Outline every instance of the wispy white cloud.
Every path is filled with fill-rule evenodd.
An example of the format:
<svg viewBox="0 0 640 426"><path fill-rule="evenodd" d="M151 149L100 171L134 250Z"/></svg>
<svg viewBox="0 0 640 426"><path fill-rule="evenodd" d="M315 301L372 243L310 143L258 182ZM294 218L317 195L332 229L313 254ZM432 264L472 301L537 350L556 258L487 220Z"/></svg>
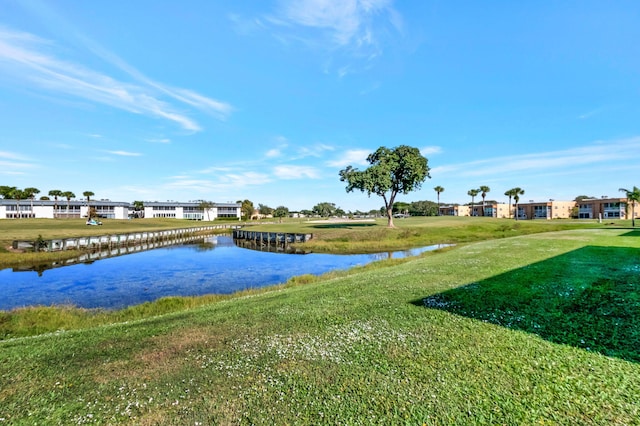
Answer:
<svg viewBox="0 0 640 426"><path fill-rule="evenodd" d="M5 151L0 151L0 174L5 175L21 175L25 174L24 170L36 168L36 165L29 158L17 153Z"/></svg>
<svg viewBox="0 0 640 426"><path fill-rule="evenodd" d="M146 139L146 141L152 143L167 144L171 143L171 139L167 138L149 138L151 139Z"/></svg>
<svg viewBox="0 0 640 426"><path fill-rule="evenodd" d="M602 113L605 109L604 107L600 107L579 115L578 118L581 120L589 119L590 118L598 115Z"/></svg>
<svg viewBox="0 0 640 426"><path fill-rule="evenodd" d="M143 156L141 155L143 154L139 153L132 152L117 150L113 151L104 151L110 154L120 156L134 157Z"/></svg>
<svg viewBox="0 0 640 426"><path fill-rule="evenodd" d="M196 179L189 176L175 176L169 179L172 180L164 186L168 189L173 190L192 191L200 193L205 193L209 191L221 192L222 191L232 191L236 194L238 189L249 186L253 186L265 184L271 182L271 178L267 174L252 172L241 172L237 173L228 173L216 175L216 179Z"/></svg>
<svg viewBox="0 0 640 426"><path fill-rule="evenodd" d="M79 64L63 60L50 53L55 46L50 42L28 33L14 31L0 26L0 73L10 76L16 81L28 84L31 89L38 88L103 104L130 112L168 120L191 132L201 131L201 127L195 120L182 112L161 97L169 98L212 114L223 119L234 109L228 104L214 100L186 89L174 89L151 80L112 54L90 43L92 51L120 68L136 79L138 83L119 81L104 73L87 68Z"/></svg>
<svg viewBox="0 0 640 426"><path fill-rule="evenodd" d="M19 154L11 152L5 151L0 151L0 158L15 160L25 161L29 160L25 157Z"/></svg>
<svg viewBox="0 0 640 426"><path fill-rule="evenodd" d="M345 167L349 165L362 165L360 166L368 165L367 158L371 153L371 150L360 149L358 150L349 150L343 153L340 157L326 163L331 167Z"/></svg>
<svg viewBox="0 0 640 426"><path fill-rule="evenodd" d="M297 159L309 157L315 157L317 158L322 156L325 152L335 150L332 146L322 143L318 143L313 145L304 147L299 147L297 150L297 154L295 158Z"/></svg>
<svg viewBox="0 0 640 426"><path fill-rule="evenodd" d="M430 155L442 153L442 148L438 146L428 146L420 149L420 153L425 157Z"/></svg>
<svg viewBox="0 0 640 426"><path fill-rule="evenodd" d="M464 163L446 165L432 168L431 175L441 177L447 176L468 177L496 176L500 174L519 173L530 171L535 171L540 173L551 170L555 172L562 171L572 171L577 168L587 166L591 167L601 164L608 164L614 171L617 163L633 161L637 164L640 159L640 137L613 141L599 142L584 146L570 149L530 154L500 157Z"/></svg>
<svg viewBox="0 0 640 426"><path fill-rule="evenodd" d="M382 54L385 39L392 34L402 33L404 25L402 17L393 7L393 0L279 0L277 11L263 20L275 31L274 36L285 44L300 43L313 49L326 50L331 53L340 51L353 58L369 61L378 57ZM351 63L337 64L336 73L341 77L351 73L360 68Z"/></svg>
<svg viewBox="0 0 640 426"><path fill-rule="evenodd" d="M274 167L273 172L276 177L287 180L294 179L304 179L302 178L318 179L320 176L317 169L313 167L308 166L288 165L281 165Z"/></svg>
<svg viewBox="0 0 640 426"><path fill-rule="evenodd" d="M278 148L274 148L269 150L265 153L265 156L268 158L273 158L278 157L282 154L280 149Z"/></svg>
<svg viewBox="0 0 640 426"><path fill-rule="evenodd" d="M327 31L332 41L339 46L352 45L358 47L376 44L374 19L381 14L388 14L387 19L397 29L401 29L402 23L398 13L393 10L391 0L286 0L280 2L278 17L280 22Z"/></svg>

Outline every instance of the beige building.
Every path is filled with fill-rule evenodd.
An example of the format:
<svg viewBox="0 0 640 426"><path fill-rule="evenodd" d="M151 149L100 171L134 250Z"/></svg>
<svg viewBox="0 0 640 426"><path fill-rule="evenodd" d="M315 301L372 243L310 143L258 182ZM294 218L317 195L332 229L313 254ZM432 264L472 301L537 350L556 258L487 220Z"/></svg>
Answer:
<svg viewBox="0 0 640 426"><path fill-rule="evenodd" d="M474 204L472 209L471 205L456 205L440 206L440 214L444 216L483 216L483 210L482 203ZM509 214L509 205L505 203L485 203L484 212L484 216L489 217L506 218L514 216ZM514 207L512 204L511 210L513 213Z"/></svg>
<svg viewBox="0 0 640 426"><path fill-rule="evenodd" d="M444 206L440 206L439 209L440 215L445 216L469 216L470 206L460 205L448 205Z"/></svg>
<svg viewBox="0 0 640 426"><path fill-rule="evenodd" d="M573 210L576 205L576 201L562 201L551 200L544 202L537 202L519 203L517 207L518 213L518 219L566 219L571 218Z"/></svg>
<svg viewBox="0 0 640 426"><path fill-rule="evenodd" d="M627 198L610 198L605 197L598 199L584 199L577 203L578 209L578 218L585 219L631 219L632 211L634 212L636 218L640 216L640 211L638 203L636 203L633 209L632 208L631 204L627 205Z"/></svg>

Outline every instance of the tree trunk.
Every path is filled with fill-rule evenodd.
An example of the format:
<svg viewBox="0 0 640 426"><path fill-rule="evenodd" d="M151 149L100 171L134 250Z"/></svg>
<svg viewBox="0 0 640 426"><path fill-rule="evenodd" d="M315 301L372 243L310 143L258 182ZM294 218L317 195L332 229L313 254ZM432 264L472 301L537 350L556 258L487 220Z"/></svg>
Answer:
<svg viewBox="0 0 640 426"><path fill-rule="evenodd" d="M392 207L388 207L387 209L387 213L388 223L387 227L391 228L395 228L395 226L393 222L393 214Z"/></svg>

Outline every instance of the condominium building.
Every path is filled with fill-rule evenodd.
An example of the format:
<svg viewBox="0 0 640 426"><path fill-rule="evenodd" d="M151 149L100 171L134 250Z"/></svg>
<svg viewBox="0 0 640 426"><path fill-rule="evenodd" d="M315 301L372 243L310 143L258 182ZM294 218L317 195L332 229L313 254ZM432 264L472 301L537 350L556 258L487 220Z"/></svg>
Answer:
<svg viewBox="0 0 640 426"><path fill-rule="evenodd" d="M440 215L447 216L483 216L483 211L484 209L484 216L489 217L506 218L511 217L514 215L509 213L509 205L505 203L500 203L486 202L483 208L482 203L473 205L473 209L470 205L453 205L439 206ZM513 206L511 206L511 210L513 213Z"/></svg>
<svg viewBox="0 0 640 426"><path fill-rule="evenodd" d="M27 218L59 218L70 219L87 217L90 208L95 209L95 213L100 217L104 218L119 219L127 219L130 208L130 204L125 202L115 202L107 200L91 200L89 205L85 199L81 201L77 200L22 200L0 199L0 219Z"/></svg>
<svg viewBox="0 0 640 426"><path fill-rule="evenodd" d="M576 201L562 201L551 200L544 202L537 202L531 201L527 203L519 203L517 206L518 219L552 219L571 218L573 210L576 205Z"/></svg>
<svg viewBox="0 0 640 426"><path fill-rule="evenodd" d="M584 199L579 201L578 206L578 217L586 219L622 219L626 218L628 213L629 218L631 218L631 211L627 212L627 199L625 198L608 198L604 197L599 199ZM636 216L640 213L638 210L636 204L635 212Z"/></svg>
<svg viewBox="0 0 640 426"><path fill-rule="evenodd" d="M93 209L98 217L113 219L126 219L131 217L158 218L169 218L208 221L212 221L219 218L241 218L241 204L235 203L212 203L210 208L204 210L200 202L183 203L175 202L145 202L143 210L139 211L134 210L133 205L126 202L116 202L108 200L93 200L89 203L85 200L22 200L0 199L0 219L31 218L57 218L68 219L88 217L89 209Z"/></svg>
<svg viewBox="0 0 640 426"><path fill-rule="evenodd" d="M169 202L144 202L144 218L169 218L195 220L206 221L211 221L220 218L235 218L240 220L241 216L241 204L235 203L212 203L210 208L203 209L201 203L195 202Z"/></svg>

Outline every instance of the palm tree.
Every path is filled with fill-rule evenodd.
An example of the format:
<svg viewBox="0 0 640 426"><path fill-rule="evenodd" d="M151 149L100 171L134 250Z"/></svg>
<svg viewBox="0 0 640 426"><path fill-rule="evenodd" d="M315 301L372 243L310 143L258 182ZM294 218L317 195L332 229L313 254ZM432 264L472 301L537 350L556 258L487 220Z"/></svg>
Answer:
<svg viewBox="0 0 640 426"><path fill-rule="evenodd" d="M525 192L524 190L518 187L514 187L511 191L513 191L513 197L515 204L515 220L518 220L518 204L520 197L521 194L522 196Z"/></svg>
<svg viewBox="0 0 640 426"><path fill-rule="evenodd" d="M70 201L71 199L76 197L76 196L73 192L69 191L66 191L61 193L61 196L65 197L67 200L67 218L69 214L70 205Z"/></svg>
<svg viewBox="0 0 640 426"><path fill-rule="evenodd" d="M508 204L509 208L508 213L509 211L509 217L511 214L511 202L512 198L515 194L514 189L510 189L506 191L505 191L504 195L509 197L509 201Z"/></svg>
<svg viewBox="0 0 640 426"><path fill-rule="evenodd" d="M61 190L53 189L55 190L50 190L48 193L49 196L53 196L55 201L54 204L54 218L58 208L58 197L63 195Z"/></svg>
<svg viewBox="0 0 640 426"><path fill-rule="evenodd" d="M632 227L635 227L635 204L640 201L640 188L634 186L632 191L624 188L620 188L619 191L626 193L627 201L627 207L630 201L631 203L632 211L631 216L632 214Z"/></svg>
<svg viewBox="0 0 640 426"><path fill-rule="evenodd" d="M471 206L471 214L469 215L473 216L474 214L474 198L481 192L477 189L470 189L467 194L472 197Z"/></svg>
<svg viewBox="0 0 640 426"><path fill-rule="evenodd" d="M199 205L199 209L203 210L207 215L207 221L210 221L210 215L209 217L210 208L211 210L214 206L214 203L210 201L201 200L200 204Z"/></svg>
<svg viewBox="0 0 640 426"><path fill-rule="evenodd" d="M488 186L480 186L479 189L480 192L481 190L482 204L482 215L484 218L485 214L485 198L488 192L490 192L490 187Z"/></svg>
<svg viewBox="0 0 640 426"><path fill-rule="evenodd" d="M16 218L20 218L21 214L20 213L20 208L19 204L20 200L28 198L27 197L27 195L25 191L15 187L12 187L11 191L7 194L9 199L14 199L16 202Z"/></svg>
<svg viewBox="0 0 640 426"><path fill-rule="evenodd" d="M444 192L444 188L441 186L440 186L433 187L437 194L438 210L438 216L440 216L440 193Z"/></svg>
<svg viewBox="0 0 640 426"><path fill-rule="evenodd" d="M93 192L89 191L84 191L83 194L87 199L87 217L90 218L93 216L92 213L97 217L97 213L94 211L93 213L90 206L90 197L95 195Z"/></svg>
<svg viewBox="0 0 640 426"><path fill-rule="evenodd" d="M24 188L24 192L27 197L31 200L31 216L34 216L33 211L33 201L35 197L36 194L40 193L40 190L36 188L32 187Z"/></svg>
<svg viewBox="0 0 640 426"><path fill-rule="evenodd" d="M89 207L90 203L90 197L95 195L93 192L89 191L84 191L83 194L87 199L87 204Z"/></svg>

